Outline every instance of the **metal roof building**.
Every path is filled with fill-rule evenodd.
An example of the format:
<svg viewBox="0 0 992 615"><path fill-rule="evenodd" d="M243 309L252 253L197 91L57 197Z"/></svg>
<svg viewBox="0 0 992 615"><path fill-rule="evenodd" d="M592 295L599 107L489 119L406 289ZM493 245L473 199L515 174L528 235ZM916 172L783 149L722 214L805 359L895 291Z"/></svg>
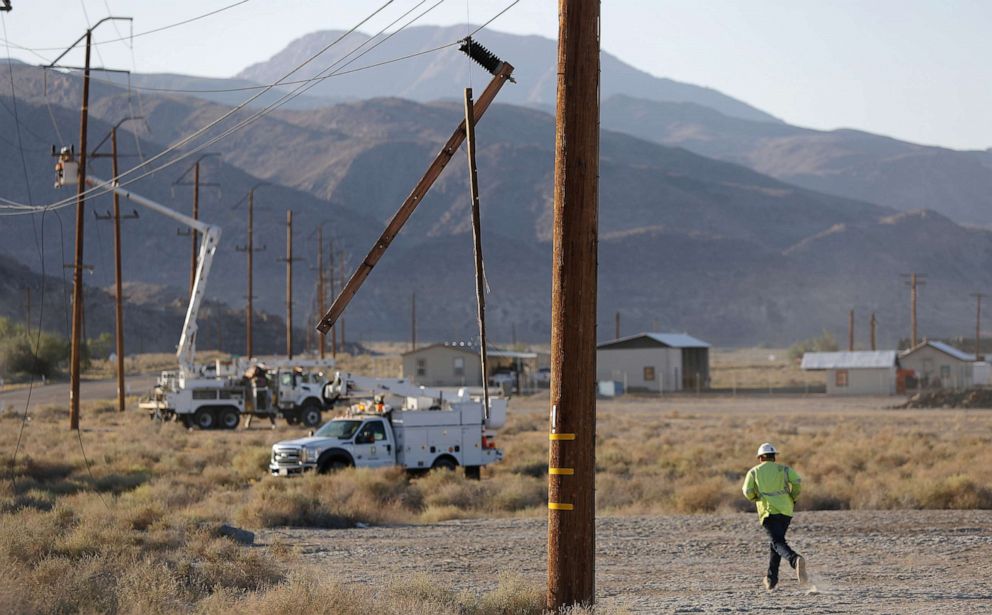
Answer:
<svg viewBox="0 0 992 615"><path fill-rule="evenodd" d="M923 388L952 388L956 389L967 388L973 385L976 356L939 341L924 340L921 344L900 353L900 363L902 367L913 371L914 385Z"/></svg>
<svg viewBox="0 0 992 615"><path fill-rule="evenodd" d="M597 345L597 381L623 381L627 389L657 392L707 388L709 384L709 344L686 333L668 333L646 332L601 343Z"/></svg>
<svg viewBox="0 0 992 615"><path fill-rule="evenodd" d="M808 352L804 354L801 365L802 369L809 371L827 371L826 390L828 395L891 395L896 393L897 383L898 353L893 350L889 351Z"/></svg>

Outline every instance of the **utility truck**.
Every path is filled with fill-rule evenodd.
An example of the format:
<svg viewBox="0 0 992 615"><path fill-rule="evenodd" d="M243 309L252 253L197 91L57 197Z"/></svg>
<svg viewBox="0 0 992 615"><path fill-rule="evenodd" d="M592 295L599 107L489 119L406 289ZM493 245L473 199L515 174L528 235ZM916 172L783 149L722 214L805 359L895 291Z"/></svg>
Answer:
<svg viewBox="0 0 992 615"><path fill-rule="evenodd" d="M379 379L339 373L334 382L328 385L325 396L353 403L344 415L333 419L307 437L279 442L272 447L270 474L277 476L292 476L311 471L325 473L348 467L371 467L400 466L410 471L463 468L467 477L480 478L480 467L502 460L504 452L496 447L494 432L505 424L507 404L506 398L492 397L486 410L481 399L469 395L465 389L453 391L420 387L401 379Z"/></svg>
<svg viewBox="0 0 992 615"><path fill-rule="evenodd" d="M86 181L91 187L109 190L132 202L184 224L202 235L194 282L177 349L178 371L162 371L154 390L138 404L154 418L178 420L190 427L235 429L243 415L285 418L288 422L316 426L321 422L321 414L330 404L321 396L326 384L317 368L328 369L334 365L332 361L277 361L272 374L259 363L248 365L245 374L239 373L244 365L234 362L235 369L224 373L222 365L206 366L194 364L198 313L204 297L206 284L221 235L220 228L181 213L120 187L116 182L108 182L91 176ZM71 152L63 152L60 163L71 162Z"/></svg>

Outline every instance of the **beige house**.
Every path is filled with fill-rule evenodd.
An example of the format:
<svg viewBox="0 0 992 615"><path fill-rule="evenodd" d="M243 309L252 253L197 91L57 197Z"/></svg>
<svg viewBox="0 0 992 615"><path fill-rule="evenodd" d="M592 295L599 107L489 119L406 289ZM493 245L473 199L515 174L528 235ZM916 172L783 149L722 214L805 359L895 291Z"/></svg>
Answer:
<svg viewBox="0 0 992 615"><path fill-rule="evenodd" d="M967 353L942 342L925 340L913 348L900 353L900 365L905 369L912 370L916 386L922 388L937 388L960 389L971 387L974 381L974 373L976 362L975 355Z"/></svg>
<svg viewBox="0 0 992 615"><path fill-rule="evenodd" d="M425 346L402 354L402 376L419 385L439 387L481 387L483 382L479 346L468 343L442 343ZM536 375L539 368L547 366L548 354L526 351L513 351L491 348L487 352L489 381L502 387L508 392L517 390L534 388Z"/></svg>

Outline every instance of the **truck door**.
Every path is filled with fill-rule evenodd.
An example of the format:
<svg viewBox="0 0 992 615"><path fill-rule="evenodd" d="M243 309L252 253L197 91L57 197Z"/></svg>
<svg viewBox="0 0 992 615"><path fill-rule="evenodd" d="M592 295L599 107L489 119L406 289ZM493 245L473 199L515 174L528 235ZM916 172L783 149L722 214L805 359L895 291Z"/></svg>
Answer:
<svg viewBox="0 0 992 615"><path fill-rule="evenodd" d="M355 436L355 443L354 447L357 467L378 467L394 465L395 461L395 443L391 441L384 423L381 419L374 419L366 422Z"/></svg>

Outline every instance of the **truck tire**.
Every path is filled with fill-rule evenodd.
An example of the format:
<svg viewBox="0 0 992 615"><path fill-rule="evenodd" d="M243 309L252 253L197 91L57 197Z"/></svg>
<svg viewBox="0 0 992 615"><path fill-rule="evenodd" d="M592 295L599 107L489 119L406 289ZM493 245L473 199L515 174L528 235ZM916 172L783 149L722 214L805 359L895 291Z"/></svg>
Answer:
<svg viewBox="0 0 992 615"><path fill-rule="evenodd" d="M240 415L236 408L232 407L224 408L219 411L219 426L224 429L232 430L236 428L240 421Z"/></svg>
<svg viewBox="0 0 992 615"><path fill-rule="evenodd" d="M464 473L466 478L472 480L481 480L481 466L464 466Z"/></svg>
<svg viewBox="0 0 992 615"><path fill-rule="evenodd" d="M455 459L447 455L442 456L437 458L432 465L432 469L439 470L454 471L458 465Z"/></svg>
<svg viewBox="0 0 992 615"><path fill-rule="evenodd" d="M199 430L207 430L215 428L217 424L217 419L212 409L208 408L200 408L195 413L193 417L193 422Z"/></svg>
<svg viewBox="0 0 992 615"><path fill-rule="evenodd" d="M335 456L319 461L317 470L319 474L325 474L334 473L353 466L349 460L342 457Z"/></svg>
<svg viewBox="0 0 992 615"><path fill-rule="evenodd" d="M321 424L322 416L322 412L319 403L311 399L305 402L299 412L299 419L302 424L307 427L315 427Z"/></svg>

